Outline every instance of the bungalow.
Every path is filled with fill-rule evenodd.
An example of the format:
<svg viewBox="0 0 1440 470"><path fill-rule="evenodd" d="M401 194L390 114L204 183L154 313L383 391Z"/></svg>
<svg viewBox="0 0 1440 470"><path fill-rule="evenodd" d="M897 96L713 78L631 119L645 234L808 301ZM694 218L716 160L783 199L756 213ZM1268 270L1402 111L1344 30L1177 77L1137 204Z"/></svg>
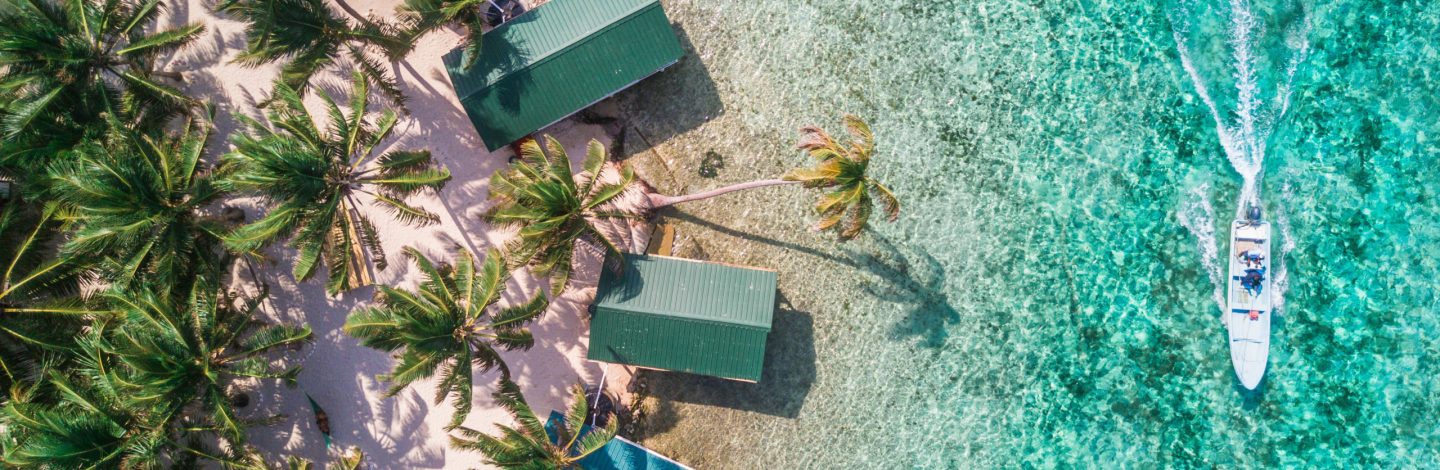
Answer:
<svg viewBox="0 0 1440 470"><path fill-rule="evenodd" d="M777 298L777 276L775 271L655 255L625 254L620 272L607 269L601 274L591 322L588 358L597 361L692 373L757 383L762 376L767 338L770 331Z"/></svg>
<svg viewBox="0 0 1440 470"><path fill-rule="evenodd" d="M658 0L551 0L484 33L479 58L467 71L463 66L463 48L458 48L442 58L462 105L489 151L497 150L596 103L677 62L684 52Z"/></svg>

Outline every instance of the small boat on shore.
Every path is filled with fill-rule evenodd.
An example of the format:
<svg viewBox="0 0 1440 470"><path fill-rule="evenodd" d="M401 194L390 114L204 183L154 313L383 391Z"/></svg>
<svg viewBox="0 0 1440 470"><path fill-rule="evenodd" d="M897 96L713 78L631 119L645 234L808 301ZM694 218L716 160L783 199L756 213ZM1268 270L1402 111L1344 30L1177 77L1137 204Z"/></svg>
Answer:
<svg viewBox="0 0 1440 470"><path fill-rule="evenodd" d="M1227 328L1232 362L1237 376L1246 389L1254 390L1262 380L1267 365L1270 343L1272 304L1270 245L1272 241L1270 224L1262 219L1260 208L1252 206L1245 219L1233 221L1231 232L1227 303L1227 310L1223 318Z"/></svg>

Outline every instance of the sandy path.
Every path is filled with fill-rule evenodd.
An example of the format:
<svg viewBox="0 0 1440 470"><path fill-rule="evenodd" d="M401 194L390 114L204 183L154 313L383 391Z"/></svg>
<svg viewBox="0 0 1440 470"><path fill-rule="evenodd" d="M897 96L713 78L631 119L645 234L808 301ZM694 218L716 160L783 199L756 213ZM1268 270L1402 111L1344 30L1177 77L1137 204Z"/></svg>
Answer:
<svg viewBox="0 0 1440 470"><path fill-rule="evenodd" d="M433 403L434 389L428 381L389 399L381 397L387 386L374 378L392 368L393 361L383 353L366 348L340 331L349 311L370 301L374 288L361 288L335 299L325 296L322 279L297 285L289 275L293 251L279 246L270 252L275 262L258 265L261 276L271 284L273 294L264 311L271 319L308 323L315 332L315 343L300 352L304 367L297 389L263 385L254 390L248 416L282 413L289 417L278 425L251 429L252 443L273 460L290 453L315 461L327 461L326 450L304 395L308 392L330 415L336 452L354 445L366 453L369 468L479 468L479 455L449 451L443 427L453 414L450 405ZM454 180L438 195L419 195L411 201L441 215L442 223L418 229L396 223L380 210L372 212L391 260L389 269L375 273L377 283L413 288L419 278L400 253L403 246L413 246L430 256L448 259L457 245L482 253L509 235L488 228L477 215L484 210L488 177L507 162L509 150L487 153L456 100L440 58L458 42L458 31L446 30L427 35L406 60L394 65L413 115L402 117L390 146L428 149L454 173ZM254 104L268 95L277 67L246 68L228 63L244 46L243 24L211 13L212 0L190 0L173 5L165 21L175 24L197 21L207 24L207 33L195 46L180 53L162 68L185 72L185 92L216 105L216 130L209 152L216 156L231 148L225 136L237 129L237 113L259 117ZM570 383L599 381L600 367L583 359L589 331L581 312L594 294L598 260L591 255L577 275L577 284L533 327L537 345L529 351L504 355L535 410L542 412L562 406ZM475 408L465 425L487 431L508 417L489 400L497 376L491 374L475 378ZM583 157L583 143L594 137L610 144L602 127L564 122L546 131L561 139L577 162ZM313 84L343 102L348 90L349 70L343 63L319 76ZM361 13L389 15L398 0L361 0L343 6ZM508 302L533 294L538 285L524 276L511 281ZM235 201L254 217L253 201ZM238 267L234 273L247 283L250 275ZM318 100L310 95L306 103L318 111ZM377 95L371 102L384 103Z"/></svg>

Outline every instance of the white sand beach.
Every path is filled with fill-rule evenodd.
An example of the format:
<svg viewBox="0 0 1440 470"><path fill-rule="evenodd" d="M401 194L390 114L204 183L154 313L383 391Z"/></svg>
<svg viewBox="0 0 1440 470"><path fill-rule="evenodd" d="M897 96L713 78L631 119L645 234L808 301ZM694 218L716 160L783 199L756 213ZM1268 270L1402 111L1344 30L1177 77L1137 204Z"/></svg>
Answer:
<svg viewBox="0 0 1440 470"><path fill-rule="evenodd" d="M276 425L251 427L251 443L272 461L292 454L319 463L352 446L365 452L367 468L479 468L481 455L451 451L444 427L453 414L448 403L435 404L433 385L427 381L390 399L382 396L388 386L375 378L393 368L393 360L382 352L366 348L340 330L349 312L370 301L375 288L365 286L333 299L325 295L322 278L297 285L290 274L293 250L278 246L270 251L271 259L255 268L272 289L263 311L271 320L307 323L314 331L314 342L300 353L304 369L294 390L268 383L253 389L247 413L252 419L280 412L288 417ZM488 228L478 217L486 206L488 177L506 164L510 151L487 152L460 106L444 70L441 57L458 44L460 30L451 28L425 36L406 60L391 65L407 98L411 115L400 118L394 138L383 148L428 149L455 177L439 195L419 195L411 201L442 216L439 224L418 229L400 224L376 208L374 216L390 262L386 270L374 272L376 283L408 288L415 286L419 277L400 251L408 245L436 259L450 259L458 246L480 254L501 244L508 234ZM213 0L190 0L172 5L161 25L203 21L208 27L204 37L160 67L184 73L186 93L216 106L215 131L208 148L212 158L230 150L226 136L240 129L235 115L260 116L256 104L268 95L278 67L247 68L229 62L245 45L244 24L213 13ZM503 354L506 361L533 408L541 414L564 405L570 384L599 382L601 366L585 360L588 328L582 312L593 296L600 260L593 254L585 258L572 286L532 328L537 342L530 351ZM475 377L474 410L465 425L486 432L510 418L489 397L499 372ZM579 165L585 143L594 137L610 144L605 127L564 121L544 131L560 139ZM348 96L350 69L343 62L316 77L314 90L328 92L341 103ZM340 1L337 13L383 16L393 15L397 0ZM333 447L327 450L306 398L307 393L327 411L333 432ZM506 295L506 303L532 295L539 283L520 272ZM241 263L233 271L239 285L250 285L251 276ZM312 92L306 99L313 112L319 109L319 100ZM390 105L378 94L372 98L372 107ZM253 221L256 208L239 203ZM643 233L631 239L645 240Z"/></svg>

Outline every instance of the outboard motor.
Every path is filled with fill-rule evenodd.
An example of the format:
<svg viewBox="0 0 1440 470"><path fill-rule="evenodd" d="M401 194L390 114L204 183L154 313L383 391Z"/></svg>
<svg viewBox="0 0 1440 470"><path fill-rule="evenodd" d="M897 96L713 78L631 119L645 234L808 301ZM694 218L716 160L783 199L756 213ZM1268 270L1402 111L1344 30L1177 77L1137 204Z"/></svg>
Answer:
<svg viewBox="0 0 1440 470"><path fill-rule="evenodd" d="M1249 205L1247 212L1247 223L1251 225L1257 225L1261 223L1262 215L1260 206L1256 205Z"/></svg>

